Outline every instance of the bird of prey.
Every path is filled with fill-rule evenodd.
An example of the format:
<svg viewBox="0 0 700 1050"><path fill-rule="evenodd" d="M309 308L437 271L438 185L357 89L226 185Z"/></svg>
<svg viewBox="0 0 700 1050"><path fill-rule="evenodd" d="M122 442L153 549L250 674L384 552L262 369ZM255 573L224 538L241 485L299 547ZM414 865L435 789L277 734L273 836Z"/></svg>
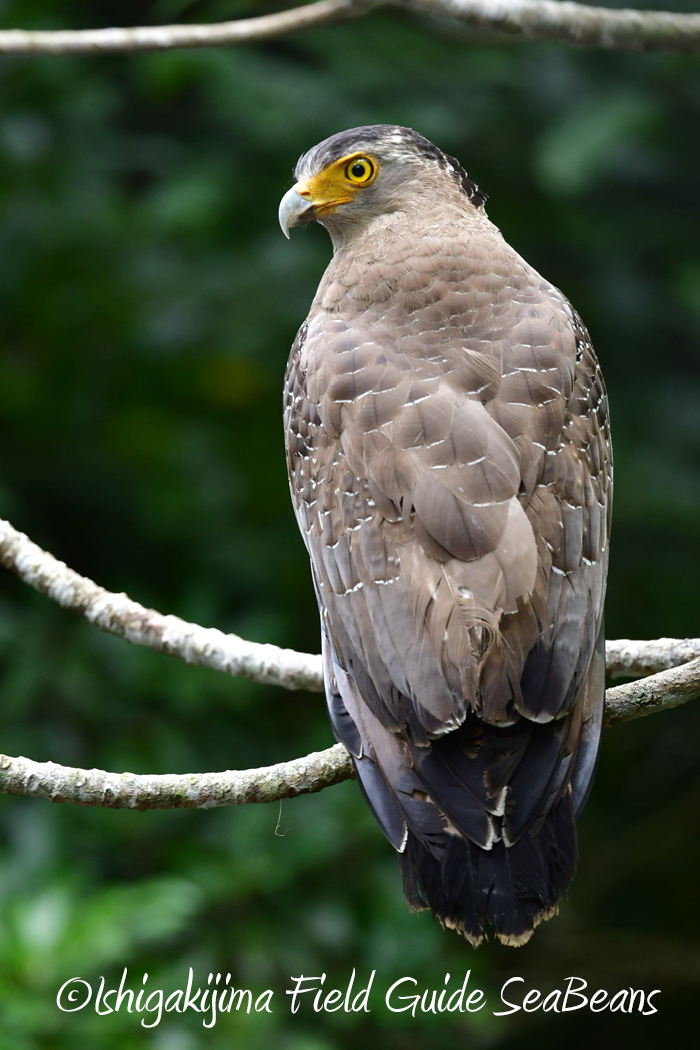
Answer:
<svg viewBox="0 0 700 1050"><path fill-rule="evenodd" d="M415 909L428 909L476 946L492 931L504 945L523 945L541 921L553 915L576 870L576 821L590 790L599 748L604 704L603 607L608 560L612 475L607 399L602 375L586 329L566 297L522 259L485 215L485 195L455 160L410 128L379 125L352 129L326 139L302 156L278 211L283 231L318 220L330 232L334 253L290 352L284 398L287 459L294 509L310 558L321 619L326 698L333 732L351 753L360 786L382 831L399 854L407 902Z"/></svg>

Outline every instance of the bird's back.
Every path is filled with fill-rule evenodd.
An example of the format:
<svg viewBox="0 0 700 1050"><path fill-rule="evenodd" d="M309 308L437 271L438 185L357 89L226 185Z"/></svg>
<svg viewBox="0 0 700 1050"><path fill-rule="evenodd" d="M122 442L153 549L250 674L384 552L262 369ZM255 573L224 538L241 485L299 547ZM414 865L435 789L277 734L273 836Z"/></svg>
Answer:
<svg viewBox="0 0 700 1050"><path fill-rule="evenodd" d="M362 238L336 251L291 353L285 391L285 418L290 482L296 513L310 556L322 619L328 705L335 733L352 752L362 787L383 831L401 854L407 898L479 943L488 921L505 943L521 944L555 907L574 873L576 851L574 819L587 794L597 755L603 704L602 611L606 577L611 490L611 457L605 389L587 332L566 299L510 249L482 211L457 201L436 214L389 215Z"/></svg>

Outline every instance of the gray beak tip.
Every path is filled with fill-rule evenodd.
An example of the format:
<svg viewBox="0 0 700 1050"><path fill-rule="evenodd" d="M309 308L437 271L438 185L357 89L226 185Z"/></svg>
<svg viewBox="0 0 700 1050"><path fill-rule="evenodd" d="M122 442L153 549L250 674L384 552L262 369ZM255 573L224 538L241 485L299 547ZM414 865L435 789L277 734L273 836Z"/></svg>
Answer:
<svg viewBox="0 0 700 1050"><path fill-rule="evenodd" d="M312 206L309 201L300 196L295 188L291 188L283 197L280 203L279 210L279 220L282 231L287 239L290 239L290 228L301 224L300 220L305 212L309 211Z"/></svg>

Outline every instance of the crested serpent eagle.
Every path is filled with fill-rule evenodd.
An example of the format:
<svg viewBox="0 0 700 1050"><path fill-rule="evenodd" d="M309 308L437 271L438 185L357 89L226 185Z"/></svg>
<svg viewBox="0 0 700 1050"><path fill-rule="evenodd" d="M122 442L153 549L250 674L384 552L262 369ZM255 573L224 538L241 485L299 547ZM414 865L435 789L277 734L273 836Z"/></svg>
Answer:
<svg viewBox="0 0 700 1050"><path fill-rule="evenodd" d="M478 945L491 927L502 943L525 944L540 921L551 917L574 874L577 856L575 821L589 793L599 748L604 704L603 614L612 494L612 467L606 391L585 325L564 295L517 255L485 214L485 196L456 161L411 129L379 124L338 133L302 155L279 211L283 231L317 220L330 232L334 253L291 351L285 383L285 425L288 467L294 509L310 558L321 619L326 697L332 728L352 756L360 786L382 831L399 854L407 900Z"/></svg>

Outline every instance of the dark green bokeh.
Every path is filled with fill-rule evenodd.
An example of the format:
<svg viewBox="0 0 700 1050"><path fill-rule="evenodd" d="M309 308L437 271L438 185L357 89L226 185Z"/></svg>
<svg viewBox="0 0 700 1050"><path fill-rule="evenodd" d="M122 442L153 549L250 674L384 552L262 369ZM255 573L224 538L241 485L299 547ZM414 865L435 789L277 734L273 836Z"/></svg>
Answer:
<svg viewBox="0 0 700 1050"><path fill-rule="evenodd" d="M327 236L316 227L282 239L275 213L298 153L337 129L382 121L411 125L459 158L490 196L489 214L519 251L570 296L589 326L609 383L616 453L616 511L607 619L610 638L700 635L700 253L699 249L700 67L696 59L575 51L558 45L487 42L455 27L395 14L236 50L99 58L0 59L0 417L2 429L0 513L77 570L148 605L255 639L315 652L319 630L306 558L291 512L284 466L280 393L287 352L329 255ZM473 1046L513 1047L656 1045L683 1037L693 1020L700 970L698 887L700 806L700 704L607 732L596 788L580 826L580 871L559 916L518 953L492 945L477 952L404 906L396 862L351 783L283 804L229 811L136 813L90 810L9 797L0 804L0 1050L224 1049L345 1050L369 1043L397 1050ZM115 770L170 772L248 767L293 757L332 743L321 697L283 692L217 675L123 643L71 617L6 574L0 578L0 712L3 752ZM292 974L328 974L327 985L343 985L355 965L362 980L377 967L377 989L408 973L434 989L469 967L478 985L492 992L514 974L545 990L576 973L595 987L663 989L654 1018L582 1013L493 1018L489 1008L467 1019L391 1016L376 997L371 1015L314 1015L307 1005L292 1019L283 992ZM196 1016L168 1017L149 1033L134 1015L59 1014L55 991L71 975L115 981L128 965L131 986L180 988L191 964L202 983L210 970L231 972L236 985L275 990L274 1014L224 1019L207 1031ZM218 2L91 3L26 0L2 5L2 25L50 28L233 17L252 8Z"/></svg>

